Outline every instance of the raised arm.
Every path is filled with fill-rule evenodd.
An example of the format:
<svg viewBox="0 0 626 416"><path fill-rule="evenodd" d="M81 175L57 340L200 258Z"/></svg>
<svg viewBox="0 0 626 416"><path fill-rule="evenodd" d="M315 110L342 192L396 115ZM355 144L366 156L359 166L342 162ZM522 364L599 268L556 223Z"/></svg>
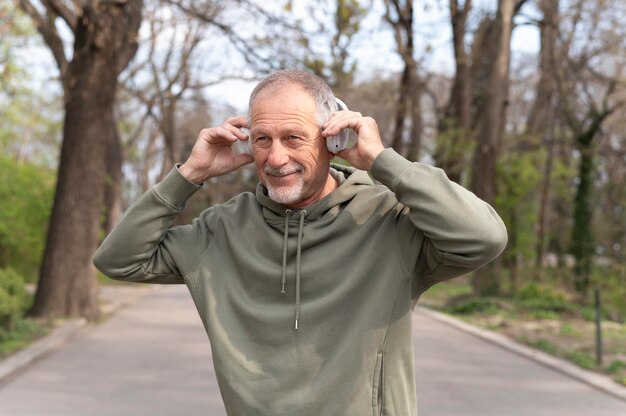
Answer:
<svg viewBox="0 0 626 416"><path fill-rule="evenodd" d="M503 222L492 207L464 188L448 179L443 170L421 163L412 163L391 149L384 149L375 120L358 113L343 111L335 114L324 126L323 135L333 135L343 128L351 128L358 134L356 145L337 154L357 168L370 171L373 177L393 191L402 207L397 224L397 246L407 270L411 270L419 285L425 288L436 282L466 273L491 261L501 253L507 243L507 233Z"/></svg>
<svg viewBox="0 0 626 416"><path fill-rule="evenodd" d="M235 154L232 150L232 144L239 140L247 140L247 136L238 128L245 127L245 117L236 117L228 120L220 126L202 130L188 160L182 165L173 169L164 180L140 197L127 211L120 222L103 242L92 259L96 267L106 275L114 279L130 281L156 283L182 283L186 272L192 268L211 237L212 229L212 217L215 213L216 209L208 209L190 225L170 228L171 223L177 214L181 212L188 198L200 188L202 183L211 177L223 175L251 162L253 157L245 154Z"/></svg>

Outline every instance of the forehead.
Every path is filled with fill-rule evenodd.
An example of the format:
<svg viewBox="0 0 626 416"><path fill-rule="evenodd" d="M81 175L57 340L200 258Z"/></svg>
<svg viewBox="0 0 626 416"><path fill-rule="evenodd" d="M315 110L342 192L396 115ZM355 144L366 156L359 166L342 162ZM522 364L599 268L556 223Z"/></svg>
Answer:
<svg viewBox="0 0 626 416"><path fill-rule="evenodd" d="M250 116L251 128L258 124L276 123L290 122L298 124L316 124L316 106L313 98L307 91L296 85L284 85L275 87L269 87L260 92L254 101L250 110Z"/></svg>

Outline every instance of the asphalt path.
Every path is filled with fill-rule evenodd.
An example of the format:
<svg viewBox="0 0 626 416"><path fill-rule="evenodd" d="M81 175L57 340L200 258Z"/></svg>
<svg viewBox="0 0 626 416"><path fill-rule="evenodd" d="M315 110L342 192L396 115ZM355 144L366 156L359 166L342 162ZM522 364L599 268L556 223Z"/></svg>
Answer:
<svg viewBox="0 0 626 416"><path fill-rule="evenodd" d="M220 416L225 414L213 368L208 340L185 286L166 286L150 292L118 312L104 323L82 330L62 346L0 385L0 416L87 416L187 415ZM432 319L418 310L414 315L414 335L419 416L508 416L622 416L626 415L626 403L586 384L464 332Z"/></svg>

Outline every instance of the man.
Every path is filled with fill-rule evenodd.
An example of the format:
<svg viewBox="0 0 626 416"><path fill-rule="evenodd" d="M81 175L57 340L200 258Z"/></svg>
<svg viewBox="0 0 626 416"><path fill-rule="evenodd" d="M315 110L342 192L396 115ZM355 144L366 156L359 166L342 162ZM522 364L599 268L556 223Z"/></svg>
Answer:
<svg viewBox="0 0 626 416"><path fill-rule="evenodd" d="M507 239L504 225L492 208L465 189L448 180L442 170L420 163L411 163L383 145L374 119L349 111L336 111L334 95L322 80L306 72L290 70L273 73L256 87L250 98L248 119L235 116L221 126L202 130L188 160L135 202L95 255L94 262L105 274L120 280L161 283L186 283L211 341L215 369L227 412L232 415L412 415L416 413L411 317L411 312L420 295L435 283L468 272L489 262L503 250ZM203 182L254 161L260 181L255 194L244 193L223 204L208 208L191 225L169 228L169 224ZM339 133L343 129L353 129L357 135L356 145L337 153L355 168L332 165L325 138ZM230 149L236 141L251 141L253 156L235 153ZM375 186L367 172L381 184ZM249 138L240 128L249 127Z"/></svg>

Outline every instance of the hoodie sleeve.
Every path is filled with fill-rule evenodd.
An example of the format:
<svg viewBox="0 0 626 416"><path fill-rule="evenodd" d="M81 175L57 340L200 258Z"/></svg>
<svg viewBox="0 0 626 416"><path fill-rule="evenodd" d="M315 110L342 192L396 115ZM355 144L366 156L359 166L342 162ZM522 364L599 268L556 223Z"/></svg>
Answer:
<svg viewBox="0 0 626 416"><path fill-rule="evenodd" d="M170 227L172 221L183 209L187 199L201 187L188 181L175 168L163 180L141 196L126 212L119 223L105 239L93 257L94 265L103 273L113 279L136 282L157 283L183 283L183 277L191 269L209 240L210 229L207 225L207 217L211 215L212 209L206 211L190 225Z"/></svg>
<svg viewBox="0 0 626 416"><path fill-rule="evenodd" d="M412 163L401 156L392 149L386 149L375 160L371 170L372 176L393 191L402 208L397 224L397 240L402 260L406 262L405 267L412 272L420 289L424 290L437 282L469 272L482 266L494 259L504 250L508 239L506 229L501 219L491 206L463 187L448 179L443 170L421 163Z"/></svg>

